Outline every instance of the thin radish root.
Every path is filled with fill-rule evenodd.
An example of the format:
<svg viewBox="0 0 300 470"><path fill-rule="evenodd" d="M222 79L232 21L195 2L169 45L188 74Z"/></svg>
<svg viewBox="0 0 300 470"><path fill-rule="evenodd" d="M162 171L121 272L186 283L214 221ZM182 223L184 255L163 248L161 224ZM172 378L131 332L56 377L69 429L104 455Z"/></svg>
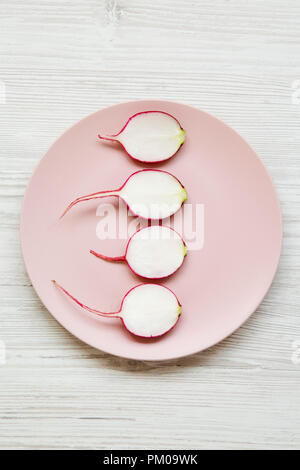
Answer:
<svg viewBox="0 0 300 470"><path fill-rule="evenodd" d="M99 258L108 261L121 262L126 261L126 257L125 256L113 257L103 255L92 250L90 250L90 253Z"/></svg>
<svg viewBox="0 0 300 470"><path fill-rule="evenodd" d="M78 305L82 308L90 312L98 315L101 316L108 317L106 316L119 318L118 313L120 312L114 312L110 313L102 312L96 309L91 308L82 303L73 296L59 284L54 280L51 281L51 282L62 291Z"/></svg>

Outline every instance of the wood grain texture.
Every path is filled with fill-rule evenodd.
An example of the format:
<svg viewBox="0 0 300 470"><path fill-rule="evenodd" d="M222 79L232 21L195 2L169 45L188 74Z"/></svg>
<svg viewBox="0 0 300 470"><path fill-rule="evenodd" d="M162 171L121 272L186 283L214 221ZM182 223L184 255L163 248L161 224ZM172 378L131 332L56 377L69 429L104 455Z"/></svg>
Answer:
<svg viewBox="0 0 300 470"><path fill-rule="evenodd" d="M0 163L0 251L1 255L0 294L1 299L0 338L6 345L6 364L0 365L0 447L24 449L132 449L277 448L294 449L300 446L300 363L292 359L294 340L300 340L300 221L300 156L300 104L292 85L299 78L300 4L298 0L224 0L202 1L162 0L156 2L145 0L102 1L98 0L1 0L0 23L1 89L6 88L6 100L0 97L1 158ZM151 98L169 99L193 105L212 113L236 129L259 154L274 180L282 206L284 225L284 244L279 271L268 295L252 318L232 336L217 346L200 354L173 362L145 363L118 359L86 346L66 332L48 313L35 294L25 271L20 253L18 229L21 200L32 171L53 140L72 124L89 113L118 102Z"/></svg>

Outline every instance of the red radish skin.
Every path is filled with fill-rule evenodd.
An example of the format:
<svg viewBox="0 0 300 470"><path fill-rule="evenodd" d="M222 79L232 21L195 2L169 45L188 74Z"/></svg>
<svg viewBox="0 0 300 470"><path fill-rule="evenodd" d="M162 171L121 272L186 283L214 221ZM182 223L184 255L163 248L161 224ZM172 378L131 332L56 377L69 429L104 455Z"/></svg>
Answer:
<svg viewBox="0 0 300 470"><path fill-rule="evenodd" d="M139 162L144 163L159 163L168 159L174 156L179 150L185 142L185 132L177 118L176 118L169 113L163 111L157 110L148 110L150 111L145 111L137 113L130 117L129 117L127 121L120 131L116 134L108 135L102 135L98 132L98 139L103 140L114 142L118 142L123 148L128 155L133 159ZM178 125L183 134L183 140L180 144L176 151L171 155L163 159L153 160L150 161L141 159L134 156L128 151L123 143L118 140L118 136L120 136L127 127L132 120L138 116L139 116L151 113L159 113L168 116L178 123Z"/></svg>
<svg viewBox="0 0 300 470"><path fill-rule="evenodd" d="M144 276L134 270L127 259L127 254L130 243L133 238L136 234L148 229L150 227L145 227L140 229L133 234L128 241L126 247L125 251L125 255L113 257L104 255L93 250L90 250L90 253L96 257L102 259L106 261L115 262L126 262L133 273L138 276L154 280L162 279L170 276L177 272L182 265L184 260L187 253L187 248L186 244L180 235L173 228L162 225L160 227L166 228L172 231L180 237L184 246L185 252L183 259L181 263L175 270L170 273L166 275L160 276Z"/></svg>
<svg viewBox="0 0 300 470"><path fill-rule="evenodd" d="M91 308L87 306L81 302L72 295L58 283L54 280L50 281L58 288L68 297L83 309L89 312L98 316L112 318L116 318L121 320L126 330L133 335L139 337L148 339L161 337L169 332L174 328L177 323L179 318L181 315L182 307L177 297L172 290L165 286L161 286L153 284L140 284L130 289L125 295L122 300L120 308L117 312L110 312L108 313L100 311L97 309ZM178 311L177 318L173 325L161 334L145 336L137 333L129 329L126 323L122 317L122 308L126 298L131 293L136 289L144 286L155 286L159 287L168 291L173 295L177 302L178 306Z"/></svg>
<svg viewBox="0 0 300 470"><path fill-rule="evenodd" d="M135 172L130 175L119 189L111 190L106 190L93 193L83 196L77 198L69 204L65 210L60 217L60 219L64 217L67 212L73 207L80 202L88 201L90 200L103 198L112 196L121 198L134 215L142 219L147 220L151 220L150 217L146 217L133 211L129 204L127 204L126 200L119 194L126 186L130 179L136 175L141 173L148 172L163 173L168 175L178 182L182 189L183 195L182 203L187 199L187 195L186 191L184 187L179 180L179 179L169 172L163 170L153 169L142 169L144 170L139 170ZM151 219L153 220L159 220L161 219ZM169 215L173 215L174 212Z"/></svg>

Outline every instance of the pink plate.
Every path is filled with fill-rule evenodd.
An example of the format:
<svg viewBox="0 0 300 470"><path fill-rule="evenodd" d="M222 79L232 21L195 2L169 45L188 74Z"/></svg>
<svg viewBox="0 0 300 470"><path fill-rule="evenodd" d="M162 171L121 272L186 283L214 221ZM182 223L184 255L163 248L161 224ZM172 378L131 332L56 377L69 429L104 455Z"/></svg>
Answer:
<svg viewBox="0 0 300 470"><path fill-rule="evenodd" d="M163 101L138 101L113 106L95 113L82 120L68 130L53 144L39 164L29 184L24 198L21 219L21 243L26 267L35 290L49 311L66 329L86 343L109 353L128 358L144 360L162 360L180 357L198 352L215 344L233 332L254 312L270 287L279 262L282 234L280 207L272 182L265 168L253 150L236 132L209 114L186 105ZM100 240L95 233L99 218L95 210L113 202L118 207L116 197L80 203L59 221L60 214L75 197L102 190L118 188L130 174L145 167L163 169L177 176L187 190L189 203L193 213L198 204L204 217L194 221L204 235L203 248L191 249L182 267L172 276L162 282L176 294L182 305L182 314L175 328L165 336L152 340L139 339L128 333L117 319L98 318L87 312L83 311L62 294L50 281L55 279L84 304L107 311L117 311L125 292L142 281L125 264L104 262L89 254L90 249L111 255L123 254L127 240ZM186 131L186 141L176 155L168 161L153 165L144 165L131 159L119 144L97 142L97 132L117 133L131 115L146 110L162 110L175 116ZM189 211L186 204L183 209L184 218Z"/></svg>

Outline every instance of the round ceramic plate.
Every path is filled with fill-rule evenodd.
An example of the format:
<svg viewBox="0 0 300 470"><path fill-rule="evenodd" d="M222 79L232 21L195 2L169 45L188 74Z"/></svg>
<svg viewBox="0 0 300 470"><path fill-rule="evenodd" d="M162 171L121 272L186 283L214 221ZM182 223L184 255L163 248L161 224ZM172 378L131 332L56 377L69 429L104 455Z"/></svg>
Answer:
<svg viewBox="0 0 300 470"><path fill-rule="evenodd" d="M233 332L254 312L270 287L277 268L280 255L282 233L280 207L271 179L257 155L237 133L219 120L204 112L186 105L163 101L138 101L113 106L90 115L65 132L50 148L36 169L25 194L21 218L21 244L26 267L35 290L48 310L66 329L86 343L107 352L123 357L144 360L162 360L180 357L198 352L215 344ZM49 281L55 279L86 305L106 311L118 311L123 296L129 289L143 281L131 272L126 264L105 262L89 254L90 249L111 255L123 254L126 244L126 234L115 236L119 207L116 198L94 200L78 204L63 219L59 220L62 210L76 197L102 190L120 187L130 174L140 169L150 167L165 170L175 175L187 189L188 200L181 210L184 222L177 219L177 229L182 230L190 250L182 267L173 276L161 282L174 291L182 305L182 314L175 328L166 335L157 339L140 339L127 332L118 319L99 318L79 308ZM131 159L119 144L98 142L97 132L117 133L131 115L146 110L162 110L176 117L186 131L186 141L176 155L168 161L153 165L144 165ZM127 216L130 224L134 224L134 217Z"/></svg>

